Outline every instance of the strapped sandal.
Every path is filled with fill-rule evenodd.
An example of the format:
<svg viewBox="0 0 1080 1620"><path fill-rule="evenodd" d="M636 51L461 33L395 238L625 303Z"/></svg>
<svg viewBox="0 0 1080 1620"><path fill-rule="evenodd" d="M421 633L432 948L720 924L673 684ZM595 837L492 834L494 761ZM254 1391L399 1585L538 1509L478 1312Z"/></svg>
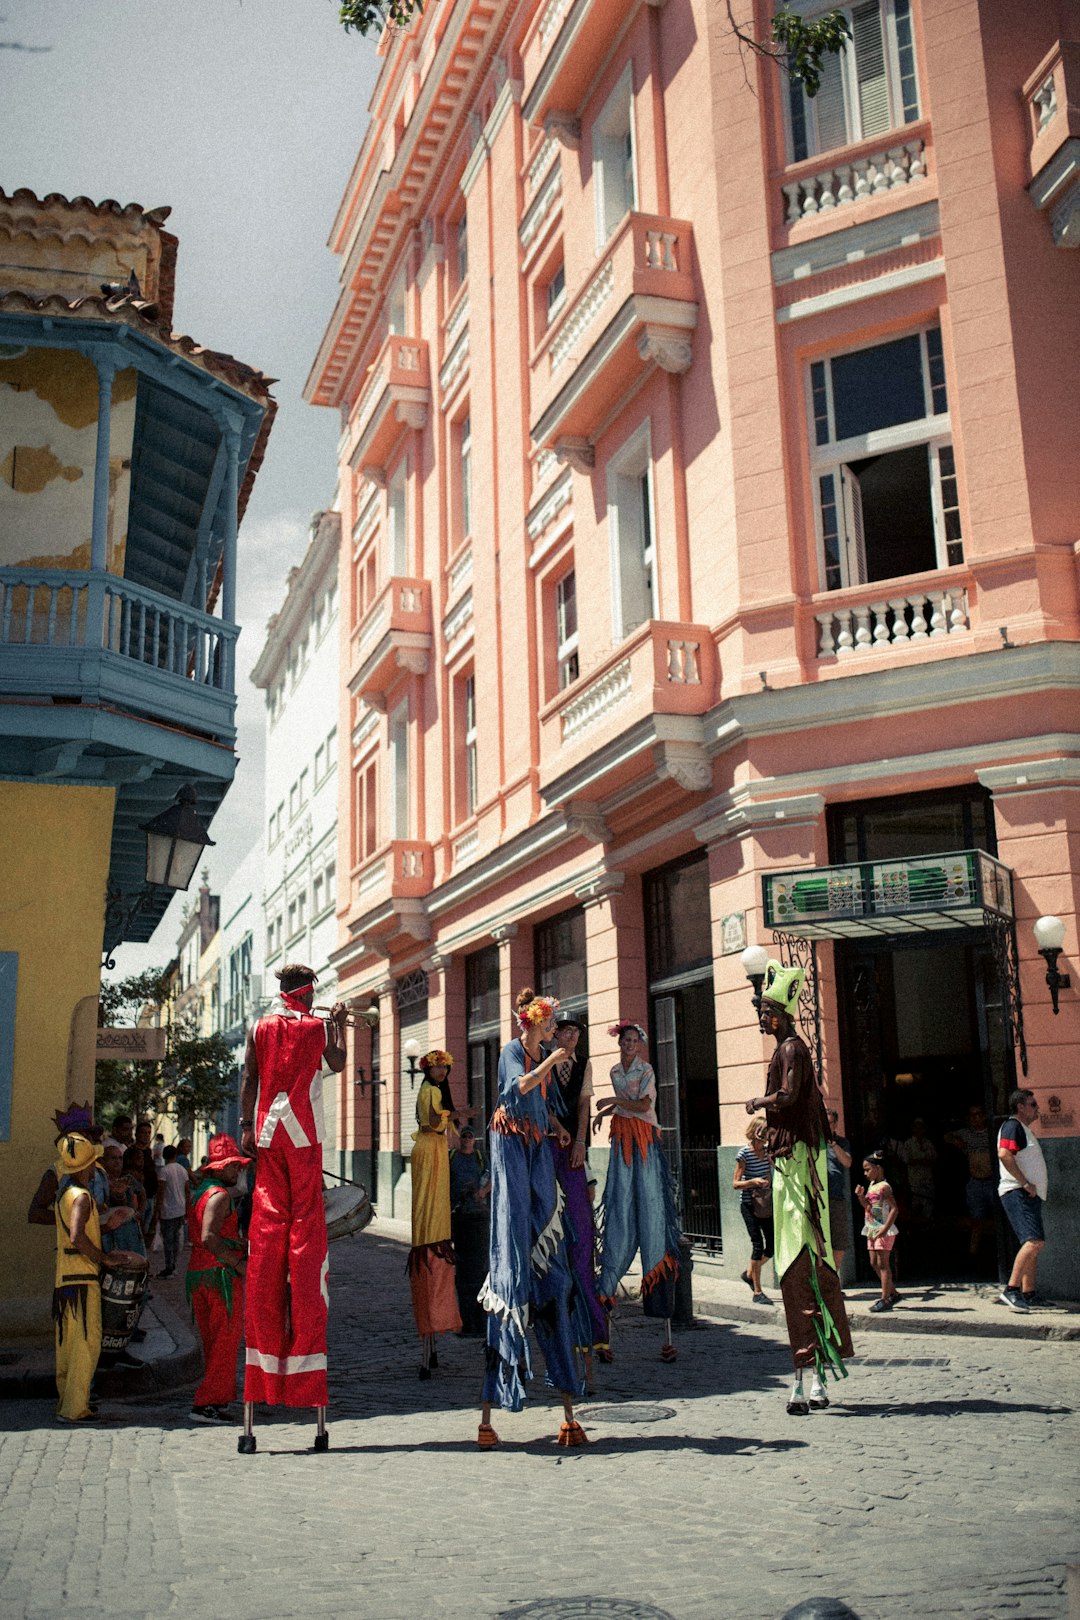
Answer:
<svg viewBox="0 0 1080 1620"><path fill-rule="evenodd" d="M479 1449L493 1449L499 1445L499 1437L493 1427L489 1424L480 1423L478 1430L477 1441Z"/></svg>
<svg viewBox="0 0 1080 1620"><path fill-rule="evenodd" d="M665 1343L661 1349L661 1359L665 1362L673 1362L677 1359L678 1351L676 1346L672 1343Z"/></svg>
<svg viewBox="0 0 1080 1620"><path fill-rule="evenodd" d="M558 1447L571 1448L583 1446L589 1443L588 1438L580 1424L576 1420L568 1422L563 1422L560 1427L557 1441Z"/></svg>
<svg viewBox="0 0 1080 1620"><path fill-rule="evenodd" d="M603 1364L612 1364L615 1359L612 1349L608 1344L595 1347L594 1352L596 1359Z"/></svg>

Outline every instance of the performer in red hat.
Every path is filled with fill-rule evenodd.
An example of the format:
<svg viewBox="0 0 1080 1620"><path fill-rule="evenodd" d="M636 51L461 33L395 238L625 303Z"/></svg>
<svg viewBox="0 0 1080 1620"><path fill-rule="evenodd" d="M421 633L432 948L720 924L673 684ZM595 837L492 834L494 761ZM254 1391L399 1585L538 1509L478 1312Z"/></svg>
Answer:
<svg viewBox="0 0 1080 1620"><path fill-rule="evenodd" d="M192 1421L205 1424L231 1422L226 1407L237 1398L237 1362L243 1335L243 1283L245 1246L239 1237L237 1215L233 1195L242 1167L250 1163L231 1136L223 1133L210 1138L207 1161L194 1190L189 1219L190 1254L186 1279L187 1298L203 1345L205 1374L193 1398Z"/></svg>
<svg viewBox="0 0 1080 1620"><path fill-rule="evenodd" d="M243 1152L258 1151L251 1221L245 1309L246 1365L244 1393L246 1429L239 1448L246 1453L256 1449L250 1423L254 1402L319 1409L318 1447L325 1450L324 1416L327 1399L326 1334L329 1302L327 1240L322 1188L322 1065L337 1073L346 1066L345 1005L337 1003L327 1019L311 1015L316 973L302 964L287 964L277 972L281 994L248 1034L241 1098Z"/></svg>

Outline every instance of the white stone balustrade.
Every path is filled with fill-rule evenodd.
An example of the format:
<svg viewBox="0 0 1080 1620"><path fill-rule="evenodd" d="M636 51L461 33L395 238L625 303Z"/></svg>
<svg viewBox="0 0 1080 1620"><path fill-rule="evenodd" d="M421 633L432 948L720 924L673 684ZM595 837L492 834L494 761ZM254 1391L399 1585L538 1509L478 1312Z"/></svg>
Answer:
<svg viewBox="0 0 1080 1620"><path fill-rule="evenodd" d="M963 589L950 590L932 590L860 604L840 606L817 614L819 658L844 657L856 653L878 652L897 646L922 642L969 631L970 623L967 592Z"/></svg>
<svg viewBox="0 0 1080 1620"><path fill-rule="evenodd" d="M696 641L669 639L667 643L667 674L670 681L677 684L701 684L700 658L700 644Z"/></svg>
<svg viewBox="0 0 1080 1620"><path fill-rule="evenodd" d="M786 201L786 221L791 223L920 182L926 177L925 140L918 138L888 148L882 152L826 167L783 184L782 188Z"/></svg>
<svg viewBox="0 0 1080 1620"><path fill-rule="evenodd" d="M1037 131L1042 132L1056 115L1058 108L1055 77L1052 72L1032 95L1032 102L1036 113Z"/></svg>
<svg viewBox="0 0 1080 1620"><path fill-rule="evenodd" d="M562 742L567 743L575 739L628 699L632 692L632 672L630 659L626 658L605 672L562 710Z"/></svg>

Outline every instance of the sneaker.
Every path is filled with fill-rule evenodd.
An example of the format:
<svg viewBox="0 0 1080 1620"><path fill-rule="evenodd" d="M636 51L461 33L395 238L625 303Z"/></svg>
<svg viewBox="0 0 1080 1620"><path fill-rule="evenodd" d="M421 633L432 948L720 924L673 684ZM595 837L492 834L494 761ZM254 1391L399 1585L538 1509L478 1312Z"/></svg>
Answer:
<svg viewBox="0 0 1080 1620"><path fill-rule="evenodd" d="M893 1307L892 1298L888 1299L878 1298L869 1308L870 1313L875 1314L891 1311Z"/></svg>
<svg viewBox="0 0 1080 1620"><path fill-rule="evenodd" d="M771 1306L773 1302L770 1297L762 1292L758 1292L753 1295L752 1302L759 1305Z"/></svg>
<svg viewBox="0 0 1080 1620"><path fill-rule="evenodd" d="M1030 1310L1031 1306L1023 1295L1018 1289L1006 1287L998 1297L999 1301L1014 1310L1023 1312Z"/></svg>
<svg viewBox="0 0 1080 1620"><path fill-rule="evenodd" d="M217 1425L228 1424L232 1421L227 1414L218 1407L211 1405L192 1407L190 1417L193 1423L205 1425Z"/></svg>
<svg viewBox="0 0 1080 1620"><path fill-rule="evenodd" d="M1036 1291L1030 1292L1023 1292L1022 1297L1029 1308L1033 1308L1046 1307L1052 1302L1044 1296Z"/></svg>

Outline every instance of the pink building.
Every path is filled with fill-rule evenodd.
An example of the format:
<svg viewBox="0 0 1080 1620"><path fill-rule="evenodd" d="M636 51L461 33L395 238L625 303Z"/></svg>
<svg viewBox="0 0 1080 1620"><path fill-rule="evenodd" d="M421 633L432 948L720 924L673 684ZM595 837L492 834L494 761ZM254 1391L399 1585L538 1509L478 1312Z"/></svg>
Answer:
<svg viewBox="0 0 1080 1620"><path fill-rule="evenodd" d="M848 10L854 39L813 100L739 45L717 0L446 0L385 42L370 125L332 231L342 290L309 382L308 398L341 411L342 657L338 970L342 991L381 1013L355 1055L372 1087L344 1083L352 1159L388 1210L407 1208L414 1090L402 1049L409 1038L455 1051L455 1087L488 1108L514 990L529 981L588 1011L593 1061L603 1075L616 1053L605 1028L620 1014L647 1021L687 1231L746 1263L730 1171L767 1058L739 955L748 942L799 955L813 966L803 1022L856 1153L908 1137L918 1116L937 1146L931 1227L909 1222L908 1274L996 1276L994 1234L970 1259L963 1158L942 1141L975 1101L1000 1118L1024 1069L1039 1098L1051 1186L1045 1284L1080 1296L1080 962L1077 949L1080 777L1080 613L1076 458L1080 298L1080 17L1070 0L862 0ZM1055 1013L1031 925L1043 913L1065 922L1060 1013ZM759 38L772 8L737 0L734 14Z"/></svg>

